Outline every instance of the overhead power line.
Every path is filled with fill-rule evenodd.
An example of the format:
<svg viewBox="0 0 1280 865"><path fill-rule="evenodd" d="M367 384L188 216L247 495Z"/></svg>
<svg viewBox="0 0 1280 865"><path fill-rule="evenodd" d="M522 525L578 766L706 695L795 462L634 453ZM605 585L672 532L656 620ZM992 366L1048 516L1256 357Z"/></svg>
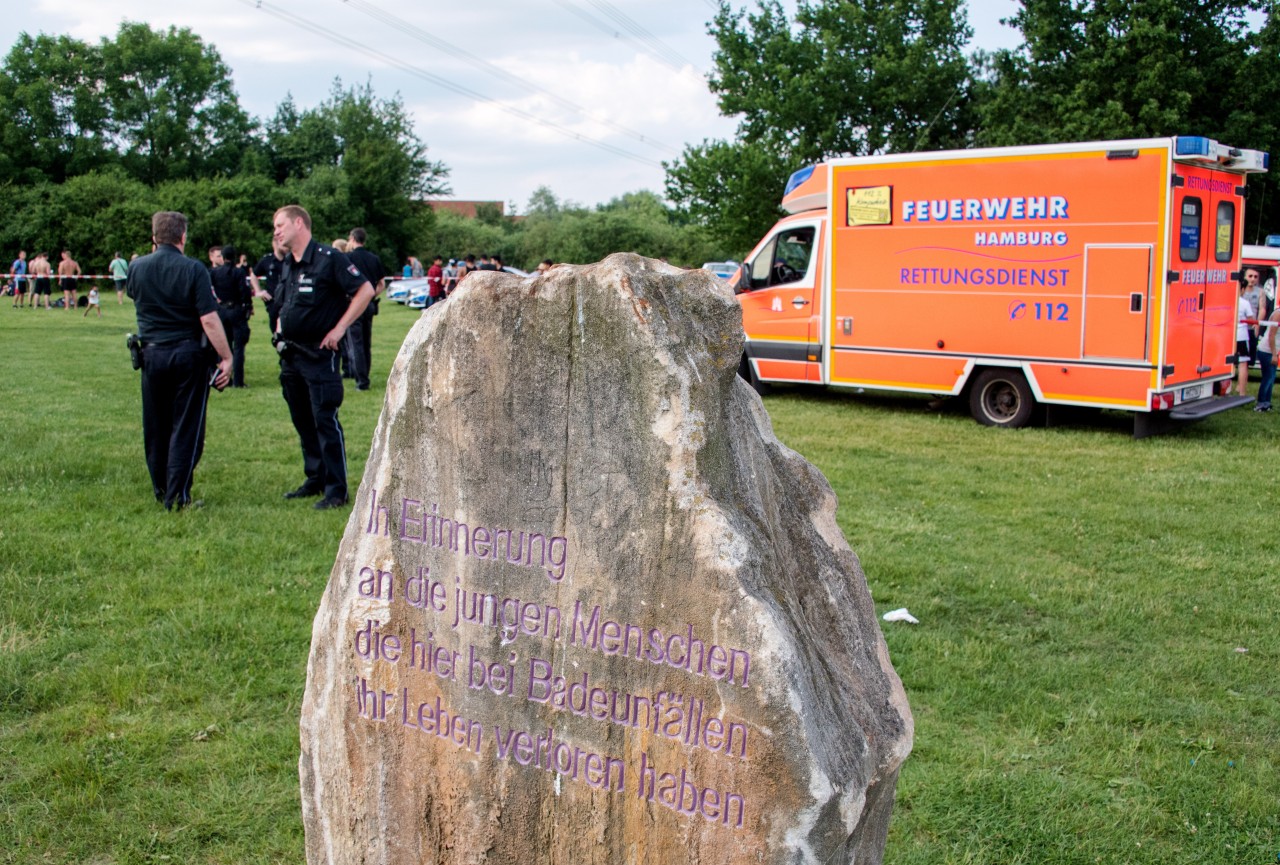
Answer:
<svg viewBox="0 0 1280 865"><path fill-rule="evenodd" d="M656 37L651 37L652 43L638 36L637 30L647 33L623 14L614 10L618 16L631 23L634 27L627 27L615 18L616 26L581 8L568 0L556 0L557 3L571 13L611 36L617 38L624 39L635 44L652 57L677 72L682 71L685 64L693 65L677 53L663 45Z"/></svg>
<svg viewBox="0 0 1280 865"><path fill-rule="evenodd" d="M642 43L651 46L658 54L672 59L680 66L696 66L692 62L685 58L681 54L616 7L608 0L585 0L591 5L611 19L615 21L637 37Z"/></svg>
<svg viewBox="0 0 1280 865"><path fill-rule="evenodd" d="M671 153L677 153L679 149L616 122L506 70L462 48L432 34L366 0L341 0L353 9L392 27L440 51L461 59L478 69L526 91L542 95L562 107L652 147Z"/></svg>
<svg viewBox="0 0 1280 865"><path fill-rule="evenodd" d="M506 113L617 156L652 167L661 168L661 163L572 130L562 125L501 102L353 40L349 35L341 34L306 19L295 16L265 0L239 0L244 4L267 13L280 20L319 36L344 48L357 50L439 87L473 100L493 106Z"/></svg>

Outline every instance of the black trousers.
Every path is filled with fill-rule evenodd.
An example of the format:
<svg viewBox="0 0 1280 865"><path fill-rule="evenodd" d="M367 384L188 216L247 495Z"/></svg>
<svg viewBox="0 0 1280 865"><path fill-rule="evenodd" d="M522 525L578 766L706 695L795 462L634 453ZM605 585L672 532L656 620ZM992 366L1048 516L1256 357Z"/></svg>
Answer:
<svg viewBox="0 0 1280 865"><path fill-rule="evenodd" d="M304 460L305 486L330 498L347 499L345 440L338 414L344 396L338 353L315 348L316 358L307 358L295 350L282 357L280 378L283 395L300 440Z"/></svg>
<svg viewBox="0 0 1280 865"><path fill-rule="evenodd" d="M344 337L345 361L344 365L354 379L357 387L361 389L368 388L370 383L371 359L371 333L374 311L372 301L362 314L348 329Z"/></svg>
<svg viewBox="0 0 1280 865"><path fill-rule="evenodd" d="M213 368L208 350L195 340L145 347L141 377L144 448L155 497L169 509L190 503L194 470L203 452L210 376Z"/></svg>
<svg viewBox="0 0 1280 865"><path fill-rule="evenodd" d="M231 387L244 387L245 348L250 334L247 311L242 308L219 307L218 314L231 348L233 360L231 378Z"/></svg>

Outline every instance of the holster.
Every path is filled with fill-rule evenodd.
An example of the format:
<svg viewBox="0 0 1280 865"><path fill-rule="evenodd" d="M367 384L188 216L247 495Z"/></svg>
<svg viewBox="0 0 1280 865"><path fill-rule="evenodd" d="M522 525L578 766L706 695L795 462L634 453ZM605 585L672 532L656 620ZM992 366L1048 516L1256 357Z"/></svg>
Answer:
<svg viewBox="0 0 1280 865"><path fill-rule="evenodd" d="M144 349L142 341L137 334L129 333L126 337L126 345L130 353L131 362L133 370L140 370L143 365L143 361Z"/></svg>

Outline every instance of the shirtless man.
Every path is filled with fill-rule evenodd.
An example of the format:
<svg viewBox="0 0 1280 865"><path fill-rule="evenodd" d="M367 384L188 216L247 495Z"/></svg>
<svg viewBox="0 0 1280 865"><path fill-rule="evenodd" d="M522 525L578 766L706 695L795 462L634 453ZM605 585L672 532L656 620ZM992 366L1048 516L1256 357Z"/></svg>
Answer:
<svg viewBox="0 0 1280 865"><path fill-rule="evenodd" d="M61 253L61 260L58 267L58 274L61 288L63 292L65 309L70 310L75 308L78 293L76 277L80 276L82 272L80 267L76 261L72 259L69 250L64 249Z"/></svg>
<svg viewBox="0 0 1280 865"><path fill-rule="evenodd" d="M31 263L30 270L33 280L32 308L36 308L42 295L44 302L44 306L46 310L50 309L50 301L52 269L48 261L47 253L41 251Z"/></svg>

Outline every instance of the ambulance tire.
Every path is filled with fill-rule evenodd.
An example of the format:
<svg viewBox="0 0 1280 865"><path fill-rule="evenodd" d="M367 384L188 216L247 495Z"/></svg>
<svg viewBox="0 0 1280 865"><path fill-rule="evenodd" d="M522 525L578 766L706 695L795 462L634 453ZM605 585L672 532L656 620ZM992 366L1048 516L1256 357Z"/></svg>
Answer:
<svg viewBox="0 0 1280 865"><path fill-rule="evenodd" d="M747 355L744 353L741 359L738 371L739 376L743 379L761 396L768 395L772 390L771 386L759 379L754 370Z"/></svg>
<svg viewBox="0 0 1280 865"><path fill-rule="evenodd" d="M1031 419L1036 407L1034 396L1024 376L1019 370L1003 368L986 369L976 377L970 390L970 411L975 420L981 424L994 427L1019 428L1026 426Z"/></svg>

